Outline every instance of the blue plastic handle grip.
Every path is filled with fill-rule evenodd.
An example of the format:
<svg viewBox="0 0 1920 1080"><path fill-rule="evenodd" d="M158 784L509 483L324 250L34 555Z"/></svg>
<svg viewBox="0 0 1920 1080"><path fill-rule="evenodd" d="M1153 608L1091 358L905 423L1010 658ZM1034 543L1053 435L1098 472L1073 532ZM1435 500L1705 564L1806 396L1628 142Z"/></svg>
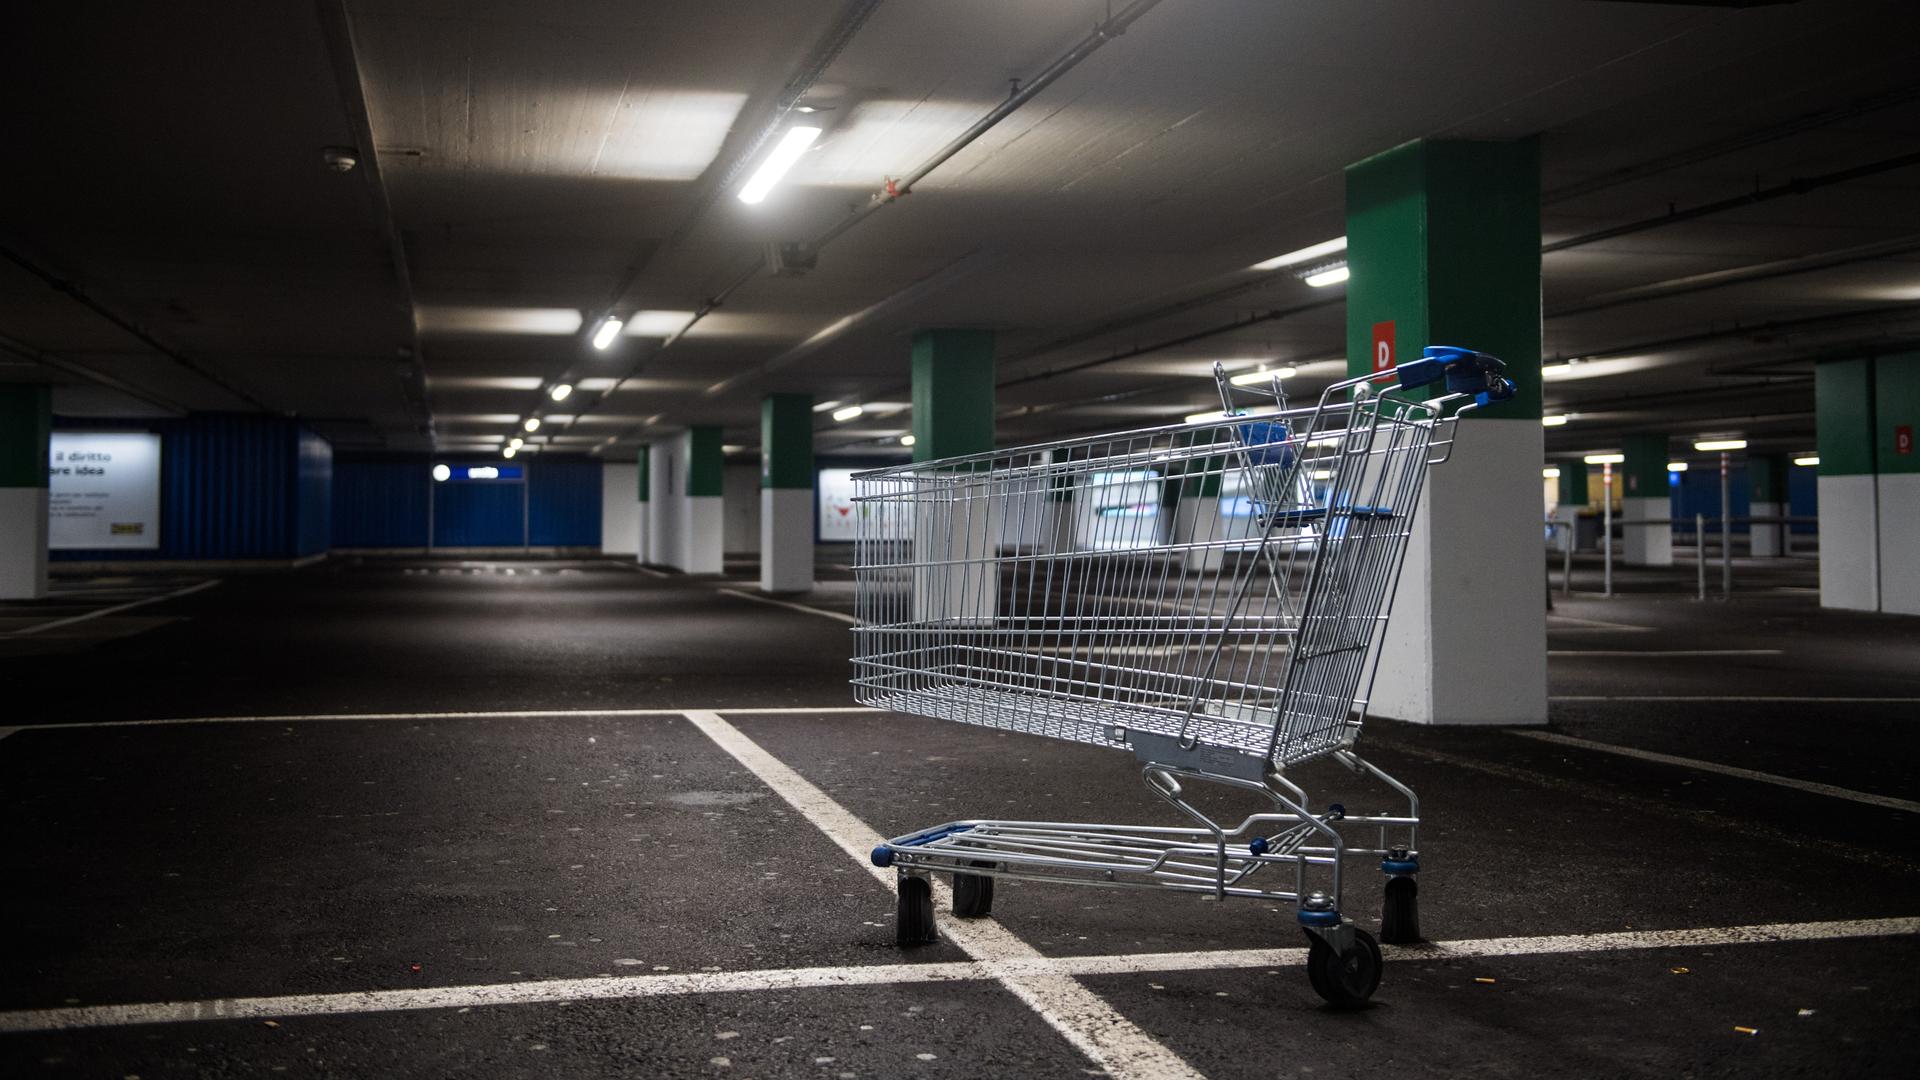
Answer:
<svg viewBox="0 0 1920 1080"><path fill-rule="evenodd" d="M1472 394L1480 405L1506 400L1512 396L1514 389L1512 382L1505 378L1505 364L1493 356L1454 346L1427 346L1420 359L1398 366L1395 370L1402 388L1424 386L1444 378L1448 394Z"/></svg>

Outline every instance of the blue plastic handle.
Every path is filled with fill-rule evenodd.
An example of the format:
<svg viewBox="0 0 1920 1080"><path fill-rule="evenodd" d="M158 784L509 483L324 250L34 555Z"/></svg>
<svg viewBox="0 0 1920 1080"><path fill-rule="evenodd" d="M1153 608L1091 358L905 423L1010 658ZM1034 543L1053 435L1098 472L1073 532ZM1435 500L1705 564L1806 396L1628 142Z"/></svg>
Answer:
<svg viewBox="0 0 1920 1080"><path fill-rule="evenodd" d="M1394 368L1402 388L1420 387L1444 379L1447 393L1473 395L1478 404L1484 405L1509 399L1514 394L1514 384L1505 377L1505 364L1494 356L1459 347L1435 345L1425 347L1421 358Z"/></svg>
<svg viewBox="0 0 1920 1080"><path fill-rule="evenodd" d="M1257 421L1238 425L1241 441L1251 462L1256 465L1279 465L1283 467L1291 467L1295 456L1292 446L1287 443L1291 433L1286 423L1277 421Z"/></svg>

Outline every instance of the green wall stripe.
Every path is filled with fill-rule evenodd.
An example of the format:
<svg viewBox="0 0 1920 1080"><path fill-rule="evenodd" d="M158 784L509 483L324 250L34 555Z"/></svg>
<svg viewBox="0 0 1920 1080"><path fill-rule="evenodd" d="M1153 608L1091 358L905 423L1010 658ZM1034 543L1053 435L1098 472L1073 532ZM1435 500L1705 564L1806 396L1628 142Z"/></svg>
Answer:
<svg viewBox="0 0 1920 1080"><path fill-rule="evenodd" d="M1816 365L1816 436L1822 476L1861 475L1874 473L1874 361L1862 358Z"/></svg>
<svg viewBox="0 0 1920 1080"><path fill-rule="evenodd" d="M1560 470L1558 503L1563 506L1587 506L1591 501L1588 479L1588 468L1582 461L1565 461L1558 464Z"/></svg>
<svg viewBox="0 0 1920 1080"><path fill-rule="evenodd" d="M1671 461L1668 436L1663 435L1633 435L1623 439L1622 451L1626 460L1618 468L1623 497L1634 498L1667 497L1669 493L1667 464Z"/></svg>
<svg viewBox="0 0 1920 1080"><path fill-rule="evenodd" d="M722 446L722 429L717 426L696 426L689 429L686 493L689 497L717 497L722 495L724 466Z"/></svg>
<svg viewBox="0 0 1920 1080"><path fill-rule="evenodd" d="M1882 474L1907 474L1920 472L1920 445L1916 445L1916 437L1920 437L1920 352L1876 358L1874 374L1874 457L1877 470ZM1901 454L1897 440L1899 429L1907 428L1907 452Z"/></svg>
<svg viewBox="0 0 1920 1080"><path fill-rule="evenodd" d="M1393 322L1395 362L1409 362L1429 344L1459 345L1490 353L1504 360L1516 385L1515 399L1474 415L1511 419L1537 419L1541 414L1541 304L1538 142L1527 139L1509 142L1414 141L1348 167L1346 172L1348 253L1347 330L1349 375L1372 371L1375 325Z"/></svg>
<svg viewBox="0 0 1920 1080"><path fill-rule="evenodd" d="M918 331L913 337L911 359L912 395L913 461L923 461L993 450L995 442L994 389L994 336L991 330L967 329L933 329Z"/></svg>
<svg viewBox="0 0 1920 1080"><path fill-rule="evenodd" d="M33 384L0 384L0 488L43 488L49 485L49 449L51 418L49 386Z"/></svg>
<svg viewBox="0 0 1920 1080"><path fill-rule="evenodd" d="M766 489L812 489L814 485L813 420L813 398L807 394L772 394L763 399L761 414L761 488Z"/></svg>
<svg viewBox="0 0 1920 1080"><path fill-rule="evenodd" d="M650 502L650 445L644 445L638 448L637 460L638 470L638 502Z"/></svg>

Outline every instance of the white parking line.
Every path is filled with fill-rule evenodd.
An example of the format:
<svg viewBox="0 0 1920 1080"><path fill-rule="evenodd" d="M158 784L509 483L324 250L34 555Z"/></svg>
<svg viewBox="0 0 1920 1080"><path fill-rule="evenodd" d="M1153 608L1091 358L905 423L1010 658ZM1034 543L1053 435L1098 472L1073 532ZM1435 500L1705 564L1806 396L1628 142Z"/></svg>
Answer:
<svg viewBox="0 0 1920 1080"><path fill-rule="evenodd" d="M410 989L129 1004L0 1012L0 1033L77 1030L130 1025L368 1013L703 994L896 985L1051 976L1081 977L1300 966L1305 962L1306 948L1105 955L632 976L615 976ZM1384 960L1426 962L1493 957L1515 957L1920 935L1920 919L1908 917L1687 929L1485 939L1382 947Z"/></svg>
<svg viewBox="0 0 1920 1080"><path fill-rule="evenodd" d="M1822 783L1798 779L1690 758L1604 743L1553 733L1529 730L1507 729L1509 734L1540 741L1729 776L1885 808L1920 813L1920 802L1862 792Z"/></svg>
<svg viewBox="0 0 1920 1080"><path fill-rule="evenodd" d="M1652 632L1656 627L1581 618L1550 613L1547 617L1549 631L1562 630L1597 629L1636 632ZM1554 626L1556 622L1570 625Z"/></svg>
<svg viewBox="0 0 1920 1080"><path fill-rule="evenodd" d="M1728 695L1551 695L1548 701L1563 702L1711 703L1877 703L1904 704L1920 703L1920 697L1902 696L1881 697L1859 696Z"/></svg>
<svg viewBox="0 0 1920 1080"><path fill-rule="evenodd" d="M857 624L858 619L854 616L843 613L780 600L740 590L723 588L716 591L723 594L743 599L837 620L851 624Z"/></svg>
<svg viewBox="0 0 1920 1080"><path fill-rule="evenodd" d="M23 636L78 623L132 609L181 597L211 588L220 583L218 579L213 579L164 594L145 598L35 625L12 631L11 636Z"/></svg>
<svg viewBox="0 0 1920 1080"><path fill-rule="evenodd" d="M1016 960L1039 963L1032 973L995 973L997 980L1110 1076L1124 1078L1202 1077L1185 1061L1004 927L993 921L947 919L942 935L975 959L991 962ZM798 811L886 886L893 885L894 873L871 866L870 850L886 839L712 711L687 712L688 719ZM945 884L935 882L935 903L946 907Z"/></svg>
<svg viewBox="0 0 1920 1080"><path fill-rule="evenodd" d="M202 724L226 724L464 719L511 719L522 718L683 716L686 708L648 708L644 709L563 709L529 710L251 715L76 722L33 725L34 730L60 730ZM723 707L717 711L733 714L793 714L797 715L870 713L876 710L863 706L822 706L818 707Z"/></svg>
<svg viewBox="0 0 1920 1080"><path fill-rule="evenodd" d="M1548 650L1548 656L1577 657L1609 657L1654 658L1740 656L1775 656L1784 654L1784 649L1754 649L1645 650Z"/></svg>

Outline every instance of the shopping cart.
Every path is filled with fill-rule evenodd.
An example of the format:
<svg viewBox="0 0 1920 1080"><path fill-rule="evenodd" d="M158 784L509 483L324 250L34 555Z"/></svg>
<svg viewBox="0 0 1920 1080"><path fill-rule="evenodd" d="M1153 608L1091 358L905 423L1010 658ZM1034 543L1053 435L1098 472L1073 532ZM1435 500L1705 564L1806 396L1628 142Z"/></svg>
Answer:
<svg viewBox="0 0 1920 1080"><path fill-rule="evenodd" d="M1003 820L953 820L879 845L872 862L898 870L898 942L911 945L935 939L931 874L951 873L955 916L989 915L996 878L1155 888L1294 903L1310 942L1308 972L1316 992L1336 1006L1359 1006L1375 991L1382 966L1376 940L1341 913L1343 860L1376 856L1387 878L1381 937L1391 943L1417 940L1418 799L1412 790L1354 752L1425 473L1449 454L1460 414L1512 396L1500 360L1464 349L1430 347L1419 361L1329 386L1314 406L1289 410L1281 386L1237 387L1215 366L1223 413L1198 422L907 465L858 474L856 700L871 707L1133 751L1147 786L1195 824L1179 827ZM1336 803L1318 812L1288 770L1324 756L1384 785L1405 802L1405 812L1349 813ZM1260 810L1235 823L1218 821L1188 799L1183 783L1217 784L1258 796Z"/></svg>

